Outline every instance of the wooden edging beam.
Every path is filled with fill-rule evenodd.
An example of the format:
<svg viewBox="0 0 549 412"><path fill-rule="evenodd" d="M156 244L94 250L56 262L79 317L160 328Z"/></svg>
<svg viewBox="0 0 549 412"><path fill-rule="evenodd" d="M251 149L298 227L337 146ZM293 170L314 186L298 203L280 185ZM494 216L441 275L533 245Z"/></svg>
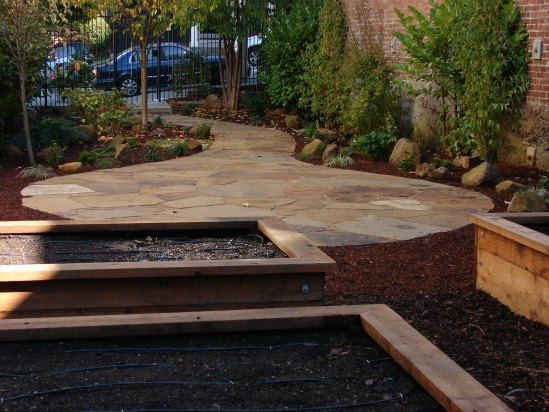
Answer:
<svg viewBox="0 0 549 412"><path fill-rule="evenodd" d="M368 334L427 391L448 411L465 411L469 412L478 411L513 411L492 393L411 326L401 317L385 305L370 305L360 314L363 327Z"/></svg>

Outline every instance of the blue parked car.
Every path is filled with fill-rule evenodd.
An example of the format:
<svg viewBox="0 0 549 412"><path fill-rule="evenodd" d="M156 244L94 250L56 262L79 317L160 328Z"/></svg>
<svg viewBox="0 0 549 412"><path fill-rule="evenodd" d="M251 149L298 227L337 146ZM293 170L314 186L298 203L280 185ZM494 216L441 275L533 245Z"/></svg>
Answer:
<svg viewBox="0 0 549 412"><path fill-rule="evenodd" d="M218 56L204 56L180 43L166 42L160 44L160 50L157 44L153 44L148 48L147 59L147 68L148 84L153 85L158 81L163 85L167 85L175 81L184 82L189 85L201 78L213 84L219 84ZM140 81L141 75L139 59L139 48L129 48L118 54L116 58L105 64L96 67L93 72L97 87L109 89L115 87L124 89L129 97L140 93Z"/></svg>

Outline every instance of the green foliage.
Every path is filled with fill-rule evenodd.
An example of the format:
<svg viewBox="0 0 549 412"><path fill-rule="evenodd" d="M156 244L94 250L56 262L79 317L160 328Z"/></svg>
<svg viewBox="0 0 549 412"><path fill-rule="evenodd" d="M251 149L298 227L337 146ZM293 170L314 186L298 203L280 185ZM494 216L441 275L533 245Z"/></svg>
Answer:
<svg viewBox="0 0 549 412"><path fill-rule="evenodd" d="M266 32L261 49L261 54L264 61L264 72L261 78L265 83L266 91L272 104L295 110L301 97L301 92L303 88L303 78L304 68L301 56L308 47L316 42L316 34L318 29L321 0L300 0L293 2L290 9L277 11L276 15L269 21L269 28Z"/></svg>
<svg viewBox="0 0 549 412"><path fill-rule="evenodd" d="M345 101L344 80L340 75L340 68L344 59L344 51L347 32L344 13L338 0L325 0L319 15L319 29L316 43L307 46L302 56L301 63L303 67L303 82L300 86L301 97L299 103L299 108L328 126L336 126L343 110Z"/></svg>
<svg viewBox="0 0 549 412"><path fill-rule="evenodd" d="M34 146L39 149L52 146L55 144L65 147L89 141L89 137L74 127L74 122L61 118L47 118L43 120L35 123L31 126L31 135ZM11 143L23 147L25 138L23 133L21 133L9 141Z"/></svg>
<svg viewBox="0 0 549 412"><path fill-rule="evenodd" d="M210 69L210 65L199 53L190 51L181 61L174 63L172 74L173 84L174 89L179 95L184 94L187 98L196 99L209 95L212 90L213 74ZM188 88L189 83L193 85L193 88Z"/></svg>
<svg viewBox="0 0 549 412"><path fill-rule="evenodd" d="M130 137L126 139L126 142L130 148L134 149L137 148L138 144L138 139L134 137Z"/></svg>
<svg viewBox="0 0 549 412"><path fill-rule="evenodd" d="M184 156L188 154L190 150L188 146L185 142L178 142L170 148L170 150L171 154L177 157L181 157Z"/></svg>
<svg viewBox="0 0 549 412"><path fill-rule="evenodd" d="M443 167L451 171L455 170L454 169L454 165L451 160L445 159L443 159L439 157L434 157L431 162L436 168Z"/></svg>
<svg viewBox="0 0 549 412"><path fill-rule="evenodd" d="M266 109L266 104L265 100L263 96L258 96L250 99L246 102L245 107L246 111L249 116L264 117Z"/></svg>
<svg viewBox="0 0 549 412"><path fill-rule="evenodd" d="M308 161L314 159L314 154L302 152L297 155L297 159L301 161Z"/></svg>
<svg viewBox="0 0 549 412"><path fill-rule="evenodd" d="M182 115L189 116L193 114L195 109L198 105L195 103L186 103L186 104L180 107L179 113Z"/></svg>
<svg viewBox="0 0 549 412"><path fill-rule="evenodd" d="M56 143L55 143L47 149L44 156L44 160L47 164L51 166L56 167L60 164L64 157L66 149L60 146Z"/></svg>
<svg viewBox="0 0 549 412"><path fill-rule="evenodd" d="M342 67L340 77L346 80L343 82L344 104L344 109L340 117L340 122L343 129L352 134L365 134L375 131L391 132L396 129L400 107L401 90L397 85L394 70L385 57L381 48L373 47L368 50L361 50L354 47L349 47L345 55L345 63Z"/></svg>
<svg viewBox="0 0 549 412"><path fill-rule="evenodd" d="M83 118L86 123L94 125L100 132L106 132L112 136L118 134L123 126L128 124L132 111L123 98L123 92L119 91L88 90L74 89L68 89L63 92L63 96L68 98L72 109Z"/></svg>
<svg viewBox="0 0 549 412"><path fill-rule="evenodd" d="M161 142L157 140L147 142L144 148L143 156L148 160L151 161L158 161L162 160L162 147Z"/></svg>
<svg viewBox="0 0 549 412"><path fill-rule="evenodd" d="M101 46L109 39L111 35L111 31L110 26L103 17L98 16L93 18L86 22L80 24L80 31L83 42L89 46L93 48L97 48Z"/></svg>
<svg viewBox="0 0 549 412"><path fill-rule="evenodd" d="M354 152L353 148L349 146L345 147L343 147L339 149L339 155L344 156L352 156L353 152Z"/></svg>
<svg viewBox="0 0 549 412"><path fill-rule="evenodd" d="M353 159L348 155L338 154L338 155L329 160L326 164L326 166L331 167L347 167L352 165L355 163Z"/></svg>
<svg viewBox="0 0 549 412"><path fill-rule="evenodd" d="M41 165L36 166L28 167L19 172L17 176L19 177L40 180L44 180L55 176L55 174L52 170Z"/></svg>
<svg viewBox="0 0 549 412"><path fill-rule="evenodd" d="M101 146L88 150L82 151L79 155L78 160L84 164L95 164L97 160L104 159L112 159L114 155L114 147L110 146Z"/></svg>
<svg viewBox="0 0 549 412"><path fill-rule="evenodd" d="M411 154L410 156L405 159L401 160L398 165L398 169L405 172L409 172L415 170L416 165L414 156Z"/></svg>
<svg viewBox="0 0 549 412"><path fill-rule="evenodd" d="M210 131L210 127L208 124L204 123L200 123L196 128L195 136L200 139L205 139L209 137Z"/></svg>
<svg viewBox="0 0 549 412"><path fill-rule="evenodd" d="M163 124L163 120L161 116L157 115L153 118L153 124L158 126Z"/></svg>
<svg viewBox="0 0 549 412"><path fill-rule="evenodd" d="M94 165L99 169L108 169L113 168L114 164L114 162L112 158L111 158L102 157L95 160Z"/></svg>
<svg viewBox="0 0 549 412"><path fill-rule="evenodd" d="M528 188L526 191L535 193L539 196L545 199L546 202L549 206L549 175L540 175L539 179L536 185L536 186Z"/></svg>
<svg viewBox="0 0 549 412"><path fill-rule="evenodd" d="M352 148L360 151L368 155L373 160L388 160L391 152L396 142L395 137L379 132L374 131L358 137L352 141L351 146Z"/></svg>
<svg viewBox="0 0 549 412"><path fill-rule="evenodd" d="M47 85L61 92L66 89L73 89L88 88L92 86L94 82L93 71L93 66L84 60L75 58L70 58L66 66L64 65L58 65L54 70L54 77Z"/></svg>
<svg viewBox="0 0 549 412"><path fill-rule="evenodd" d="M484 156L497 148L500 140L499 132L503 118L518 115L518 105L523 99L530 85L527 69L529 57L527 40L528 34L519 18L519 11L514 0L448 0L441 2L431 1L431 9L428 16L411 7L409 16L397 10L400 22L404 28L403 33L393 33L401 42L410 59L399 67L420 83L410 87L416 95L431 95L439 102L444 138L454 154L469 154L478 147Z"/></svg>
<svg viewBox="0 0 549 412"><path fill-rule="evenodd" d="M311 139L315 136L317 129L317 127L315 123L307 123L306 125L305 123L304 134L307 138Z"/></svg>

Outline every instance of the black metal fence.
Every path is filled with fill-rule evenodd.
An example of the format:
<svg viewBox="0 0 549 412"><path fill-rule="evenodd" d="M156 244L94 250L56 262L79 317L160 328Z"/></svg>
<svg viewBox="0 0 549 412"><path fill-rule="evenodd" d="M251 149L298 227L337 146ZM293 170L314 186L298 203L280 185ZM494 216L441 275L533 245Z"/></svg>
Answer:
<svg viewBox="0 0 549 412"><path fill-rule="evenodd" d="M115 88L124 89L131 103L137 104L141 98L139 52L135 39L130 36L123 26L109 21L108 17L100 17L83 24L77 24L52 34L53 47L49 55L45 58L39 90L31 103L36 106L57 106L67 104L62 92L69 88L99 88L109 90ZM216 33L199 30L197 25L185 31L174 28L150 44L147 50L147 66L148 88L146 98L150 101L164 101L170 98L182 97L189 99L195 99L219 90L219 70L220 44ZM258 52L261 39L257 30L250 32L244 45L242 87L255 89L259 87L259 65Z"/></svg>

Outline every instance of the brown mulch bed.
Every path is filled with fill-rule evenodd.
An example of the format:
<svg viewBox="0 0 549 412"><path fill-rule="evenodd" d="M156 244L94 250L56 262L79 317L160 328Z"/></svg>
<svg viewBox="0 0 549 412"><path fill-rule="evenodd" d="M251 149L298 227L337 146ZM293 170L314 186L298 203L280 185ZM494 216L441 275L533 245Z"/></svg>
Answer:
<svg viewBox="0 0 549 412"><path fill-rule="evenodd" d="M387 303L413 326L516 411L540 411L549 409L549 393L547 389L549 348L549 328L527 320L517 315L487 295L474 289L474 248L473 227L469 225L458 230L431 235L411 240L364 246L324 247L324 251L338 262L338 270L326 279L325 300L326 305L341 305L371 303ZM0 220L60 219L22 206L19 191L31 182L15 177L24 160L0 160ZM402 172L383 162L374 162L358 157L352 169L356 170L416 178L412 174ZM540 172L535 169L498 164L505 177L530 185L536 183ZM473 188L493 199L497 213L507 209L505 196L496 193L493 187ZM448 180L437 182L461 187L459 172L455 172ZM282 361L278 354L274 353L263 361L272 365ZM297 150L304 144L304 140L293 131L289 131L295 137ZM42 353L41 344L34 344L36 348L36 354ZM50 406L43 408L39 406L35 410L56 410ZM250 122L244 115L235 121ZM381 410L400 410L393 405ZM11 408L6 403L5 410L31 410ZM270 127L275 124L269 121L264 127ZM97 355L97 362L101 361L103 355ZM27 362L32 357L22 355ZM207 367L212 361L203 360Z"/></svg>

